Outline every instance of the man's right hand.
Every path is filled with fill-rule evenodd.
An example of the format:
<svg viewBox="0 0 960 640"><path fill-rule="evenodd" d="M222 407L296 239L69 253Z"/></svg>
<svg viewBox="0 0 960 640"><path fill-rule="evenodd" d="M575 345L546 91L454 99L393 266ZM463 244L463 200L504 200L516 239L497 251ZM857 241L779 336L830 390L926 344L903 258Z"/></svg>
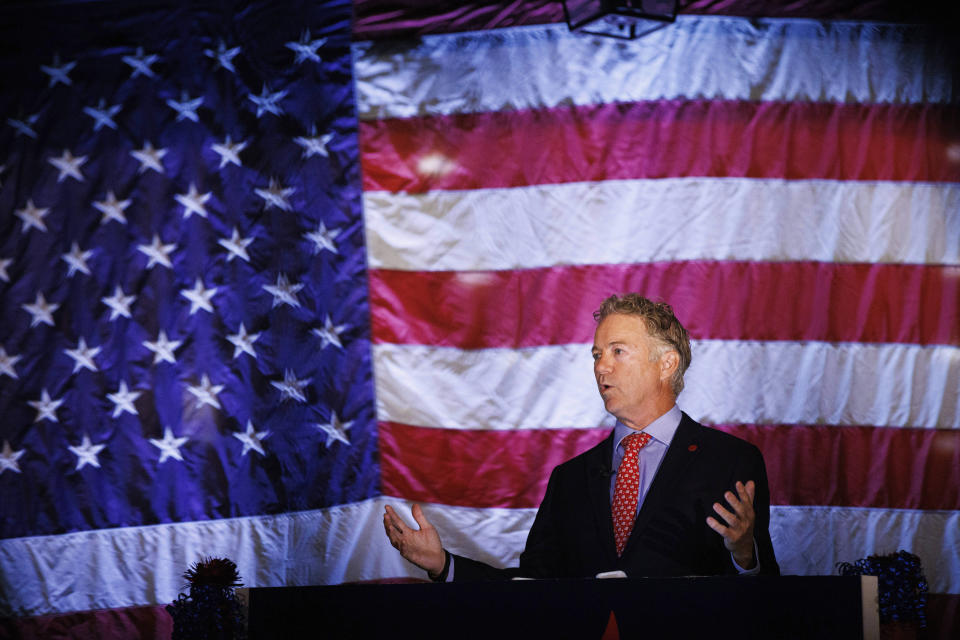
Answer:
<svg viewBox="0 0 960 640"><path fill-rule="evenodd" d="M414 504L411 511L416 522L419 526L418 530L409 527L390 505L385 506L385 511L383 519L385 531L391 543L401 554L408 561L427 571L430 578L436 578L443 570L446 558L439 535L433 525L427 520L419 504Z"/></svg>

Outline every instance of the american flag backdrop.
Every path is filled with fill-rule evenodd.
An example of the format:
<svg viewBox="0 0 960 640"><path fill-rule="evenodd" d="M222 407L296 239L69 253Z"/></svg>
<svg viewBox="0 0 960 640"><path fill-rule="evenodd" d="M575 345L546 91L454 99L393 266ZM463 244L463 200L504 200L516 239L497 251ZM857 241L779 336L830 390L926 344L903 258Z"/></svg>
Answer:
<svg viewBox="0 0 960 640"><path fill-rule="evenodd" d="M878 9L830 13L823 3L776 3L759 15L751 3L692 3L675 23L632 42L568 33L555 3L426 4L367 2L150 4L134 8L108 2L65 3L54 13L7 9L0 80L0 614L19 618L2 630L119 629L148 636L170 633L160 606L175 599L188 564L210 554L231 557L248 586L300 585L424 576L390 548L379 520L384 505L421 501L449 549L499 565L516 563L551 468L604 438L610 426L591 374L592 312L608 294L633 291L670 302L693 336L693 361L679 405L694 418L755 442L764 453L771 485L773 542L784 573L834 575L836 563L906 548L921 557L943 624L960 624L960 120L955 34Z"/></svg>
<svg viewBox="0 0 960 640"><path fill-rule="evenodd" d="M111 3L65 3L52 15L29 8L0 19L8 52L2 62L2 243L0 247L0 404L2 448L0 546L4 613L19 616L168 603L183 586L182 572L202 555L234 558L247 585L322 582L319 574L298 577L296 546L313 545L329 508L368 500L380 492L351 47L350 3L274 3L121 5Z"/></svg>

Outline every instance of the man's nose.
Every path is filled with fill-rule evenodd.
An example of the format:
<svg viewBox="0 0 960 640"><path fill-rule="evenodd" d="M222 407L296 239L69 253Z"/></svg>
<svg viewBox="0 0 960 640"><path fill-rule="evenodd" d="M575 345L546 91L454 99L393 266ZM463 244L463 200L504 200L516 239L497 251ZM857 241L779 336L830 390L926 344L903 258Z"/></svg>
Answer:
<svg viewBox="0 0 960 640"><path fill-rule="evenodd" d="M609 361L607 357L602 354L594 360L594 369L596 373L606 373L610 371Z"/></svg>

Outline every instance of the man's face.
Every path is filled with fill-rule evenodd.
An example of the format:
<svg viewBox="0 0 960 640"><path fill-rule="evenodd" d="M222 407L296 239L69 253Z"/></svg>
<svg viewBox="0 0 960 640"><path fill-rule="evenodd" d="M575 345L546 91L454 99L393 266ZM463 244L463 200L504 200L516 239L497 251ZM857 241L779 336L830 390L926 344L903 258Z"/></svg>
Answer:
<svg viewBox="0 0 960 640"><path fill-rule="evenodd" d="M651 361L651 353L659 352L657 344L650 338L644 321L637 316L622 314L612 314L603 319L597 327L592 351L594 359L594 374L607 411L629 426L640 429L671 407L674 399L670 386L669 377L673 370L669 362L674 352L670 351Z"/></svg>

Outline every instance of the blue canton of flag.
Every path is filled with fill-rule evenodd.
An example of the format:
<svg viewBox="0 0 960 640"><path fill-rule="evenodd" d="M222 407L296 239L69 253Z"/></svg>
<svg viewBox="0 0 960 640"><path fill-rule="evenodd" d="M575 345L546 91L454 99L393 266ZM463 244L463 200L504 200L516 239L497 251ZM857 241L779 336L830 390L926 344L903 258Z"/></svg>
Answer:
<svg viewBox="0 0 960 640"><path fill-rule="evenodd" d="M379 489L364 240L350 45L350 4L294 3L279 11L271 3L189 10L179 3L126 17L98 15L97 7L64 5L56 18L28 8L5 22L3 38L21 53L3 56L0 133L0 494L0 539L132 526L284 513L359 501L375 495Z"/></svg>

